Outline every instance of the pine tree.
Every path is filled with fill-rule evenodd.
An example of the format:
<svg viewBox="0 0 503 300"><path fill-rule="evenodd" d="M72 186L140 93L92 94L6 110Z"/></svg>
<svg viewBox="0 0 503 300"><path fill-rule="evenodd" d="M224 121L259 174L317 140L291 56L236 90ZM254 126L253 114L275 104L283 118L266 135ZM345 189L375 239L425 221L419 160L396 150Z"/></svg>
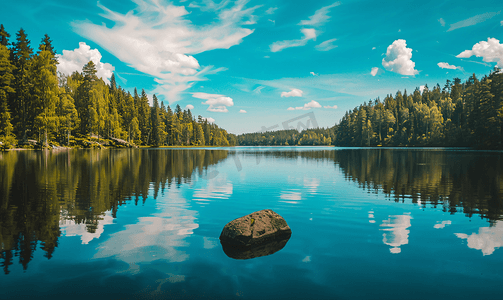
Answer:
<svg viewBox="0 0 503 300"><path fill-rule="evenodd" d="M8 37L9 39L10 35L6 32L4 27L3 24L0 24L0 44L7 47L9 43Z"/></svg>
<svg viewBox="0 0 503 300"><path fill-rule="evenodd" d="M48 131L55 131L57 126L56 105L58 101L59 90L58 87L58 80L56 74L56 66L53 60L54 56L50 51L46 50L44 45L42 45L40 53L34 57L31 65L32 81L32 90L33 104L32 109L35 115L34 124L34 128L40 133L44 133L43 142L44 147L48 145Z"/></svg>
<svg viewBox="0 0 503 300"><path fill-rule="evenodd" d="M14 114L14 126L19 138L21 138L23 142L27 142L27 130L32 124L34 118L33 113L30 91L32 74L30 74L30 67L31 57L33 52L26 34L22 28L16 35L16 41L13 45L12 51L13 63L16 68L14 71L14 84L13 86L15 93L11 95L9 104Z"/></svg>
<svg viewBox="0 0 503 300"><path fill-rule="evenodd" d="M10 111L8 105L8 95L14 93L14 89L11 87L14 77L12 73L15 67L9 61L10 52L4 44L0 44L0 140L4 145L1 147L8 147L15 142L13 131L13 127L11 121L11 116Z"/></svg>

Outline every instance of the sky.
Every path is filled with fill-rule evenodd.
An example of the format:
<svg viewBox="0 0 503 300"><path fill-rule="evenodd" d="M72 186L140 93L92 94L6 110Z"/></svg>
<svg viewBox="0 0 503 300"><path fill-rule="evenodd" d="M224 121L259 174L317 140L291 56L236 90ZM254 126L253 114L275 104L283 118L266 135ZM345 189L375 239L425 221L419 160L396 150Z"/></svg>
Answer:
<svg viewBox="0 0 503 300"><path fill-rule="evenodd" d="M457 77L464 81L473 74L480 78L490 72L495 66L503 68L503 4L499 1L380 1L358 0L349 1L249 0L226 1L196 0L165 1L161 0L89 0L71 1L53 0L39 1L26 0L22 1L5 1L2 6L4 12L0 21L13 40L21 27L25 30L33 48L37 48L45 33L49 35L59 56L58 70L66 75L81 69L90 59L97 65L98 75L107 83L114 72L118 84L129 92L145 90L151 101L153 93L166 105L189 108L194 116L200 115L234 134L283 129L290 120L307 118L307 112L312 123L322 127L330 127L339 122L345 112L367 101L405 90L409 93L426 85L432 87Z"/></svg>

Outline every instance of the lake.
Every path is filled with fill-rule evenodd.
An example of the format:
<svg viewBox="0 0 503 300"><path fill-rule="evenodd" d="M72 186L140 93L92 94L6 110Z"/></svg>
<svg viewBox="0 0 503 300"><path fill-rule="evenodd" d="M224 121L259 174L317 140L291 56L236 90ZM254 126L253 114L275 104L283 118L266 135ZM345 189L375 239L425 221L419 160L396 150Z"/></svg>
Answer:
<svg viewBox="0 0 503 300"><path fill-rule="evenodd" d="M373 149L314 147L238 147L230 148L66 150L54 151L20 151L0 152L0 240L1 250L0 299L371 299L463 299L500 298L503 291L503 179L502 152L476 151L457 149ZM285 218L292 231L291 238L282 249L270 255L249 259L234 259L225 254L219 241L219 236L225 224L234 219L267 208L271 209Z"/></svg>

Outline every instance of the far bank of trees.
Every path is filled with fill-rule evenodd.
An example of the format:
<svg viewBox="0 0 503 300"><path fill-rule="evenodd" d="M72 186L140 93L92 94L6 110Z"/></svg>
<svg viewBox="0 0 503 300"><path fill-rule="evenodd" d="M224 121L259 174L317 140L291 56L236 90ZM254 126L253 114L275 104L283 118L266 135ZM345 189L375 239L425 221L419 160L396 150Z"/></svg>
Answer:
<svg viewBox="0 0 503 300"><path fill-rule="evenodd" d="M113 74L109 85L96 76L96 67L91 60L83 68L82 72L75 72L69 76L57 73L57 59L56 52L48 35L44 36L36 52L32 47L25 31L20 29L14 42L9 41L10 36L0 24L0 141L3 147L26 144L30 140L35 140L45 146L51 143L66 145L75 137L119 138L138 145L151 145L155 146L168 145L200 145L231 146L236 144L235 136L209 122L200 116L194 117L189 109L183 111L178 104L173 111L169 105L167 107L153 95L153 106L149 106L149 101L144 90L139 93L136 88L132 94L117 85Z"/></svg>
<svg viewBox="0 0 503 300"><path fill-rule="evenodd" d="M431 89L426 85L422 93L418 88L411 94L399 91L394 95L389 95L382 101L378 98L365 103L346 113L339 123L334 127L336 136L334 146L432 146L471 147L489 149L501 149L503 145L502 121L503 117L503 73L498 69L494 69L491 73L479 80L473 73L463 84L458 77L452 81L448 80L443 87L438 84Z"/></svg>
<svg viewBox="0 0 503 300"><path fill-rule="evenodd" d="M307 129L301 132L294 130L285 130L270 132L242 134L237 137L239 145L261 146L282 145L327 145L360 147L373 146L409 146L472 147L480 149L503 149L503 73L497 68L479 80L474 73L464 83L458 78L447 80L443 88L438 84L430 89L426 84L422 92L418 87L411 93L398 91L394 94L387 95L383 101L379 98L362 104L351 111L347 111L338 124L330 128Z"/></svg>

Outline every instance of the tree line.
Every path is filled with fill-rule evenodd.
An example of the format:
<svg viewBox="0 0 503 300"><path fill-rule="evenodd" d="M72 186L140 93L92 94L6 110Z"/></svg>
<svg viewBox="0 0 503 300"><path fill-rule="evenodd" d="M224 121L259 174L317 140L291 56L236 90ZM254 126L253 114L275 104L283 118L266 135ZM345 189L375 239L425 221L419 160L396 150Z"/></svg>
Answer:
<svg viewBox="0 0 503 300"><path fill-rule="evenodd" d="M334 142L335 136L335 132L333 128L317 128L315 129L305 129L300 132L294 129L286 130L273 131L250 133L242 134L237 136L237 144L243 146L294 146L298 145L305 146L332 145Z"/></svg>
<svg viewBox="0 0 503 300"><path fill-rule="evenodd" d="M452 81L448 80L442 89L439 84L430 89L426 84L422 93L418 87L412 94L399 91L394 96L390 94L382 101L378 98L353 109L347 112L335 128L335 146L432 146L471 147L489 149L501 149L503 145L502 121L503 117L503 75L497 67L492 72L479 80L474 73L463 84L458 77Z"/></svg>
<svg viewBox="0 0 503 300"><path fill-rule="evenodd" d="M503 149L503 74L498 67L479 80L474 73L463 84L460 78L448 79L443 87L438 84L431 89L426 84L423 89L417 88L409 95L406 90L387 95L384 100L377 98L346 112L339 123L329 128L306 129L301 132L294 130L285 130L242 134L237 137L238 144L243 146L302 145L327 145L360 147L373 146L413 146L470 147L482 149Z"/></svg>
<svg viewBox="0 0 503 300"><path fill-rule="evenodd" d="M232 146L236 144L236 137L200 116L194 117L189 109L183 110L178 104L174 111L153 95L153 106L150 106L146 92L142 89L140 94L135 87L133 94L118 86L113 73L109 85L96 76L97 71L94 62L90 61L83 67L82 71L67 75L57 72L58 57L51 40L46 33L35 53L24 30L20 29L17 33L15 41L9 42L10 35L5 31L4 26L0 24L0 140L4 149L17 145L26 145L30 139L35 140L41 145L46 146L50 144L71 145L75 138L113 138L126 140L137 145L160 146L164 145L201 146L207 145L222 146Z"/></svg>

